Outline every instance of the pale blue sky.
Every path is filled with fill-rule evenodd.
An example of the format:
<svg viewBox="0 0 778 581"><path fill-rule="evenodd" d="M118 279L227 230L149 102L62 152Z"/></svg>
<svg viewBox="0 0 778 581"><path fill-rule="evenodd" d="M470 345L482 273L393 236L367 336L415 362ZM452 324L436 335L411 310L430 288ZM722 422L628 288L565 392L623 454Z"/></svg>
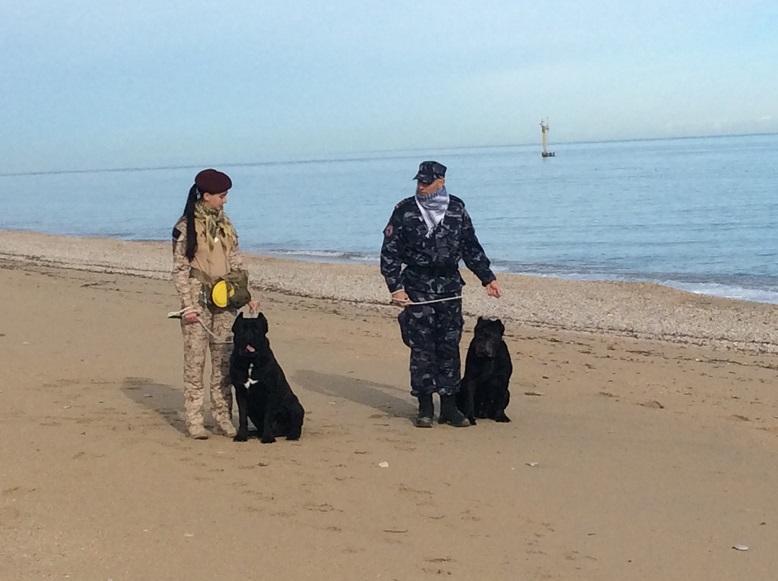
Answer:
<svg viewBox="0 0 778 581"><path fill-rule="evenodd" d="M549 117L553 142L778 131L778 1L565 0L454 0L328 1L262 0L182 1L0 0L0 173L78 169L233 163L378 150L519 144L539 141L539 119Z"/></svg>

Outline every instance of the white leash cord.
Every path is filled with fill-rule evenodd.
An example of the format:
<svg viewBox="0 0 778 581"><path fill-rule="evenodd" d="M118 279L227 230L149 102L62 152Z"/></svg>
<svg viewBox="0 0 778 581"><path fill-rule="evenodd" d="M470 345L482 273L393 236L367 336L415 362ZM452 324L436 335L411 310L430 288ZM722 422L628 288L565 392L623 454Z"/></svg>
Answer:
<svg viewBox="0 0 778 581"><path fill-rule="evenodd" d="M423 305L462 299L462 295L424 301L409 302L403 305L403 308L414 306ZM196 307L186 307L178 311L172 311L167 314L167 318L181 318L188 313L197 311ZM224 344L231 344L233 341L223 341L213 333L213 331L207 327L198 316L197 322L205 329L205 331L215 339L217 343Z"/></svg>
<svg viewBox="0 0 778 581"><path fill-rule="evenodd" d="M435 303L461 299L462 295L450 297L445 298L430 300L427 301L409 302L404 305L404 307L411 306L430 304Z"/></svg>
<svg viewBox="0 0 778 581"><path fill-rule="evenodd" d="M195 312L198 310L194 307L186 307L178 311L173 311L168 313L167 316L169 318L181 318L190 312ZM215 335L212 330L207 327L202 320L198 317L197 321L205 330L209 334L215 339L217 344L232 344L232 341L224 341Z"/></svg>

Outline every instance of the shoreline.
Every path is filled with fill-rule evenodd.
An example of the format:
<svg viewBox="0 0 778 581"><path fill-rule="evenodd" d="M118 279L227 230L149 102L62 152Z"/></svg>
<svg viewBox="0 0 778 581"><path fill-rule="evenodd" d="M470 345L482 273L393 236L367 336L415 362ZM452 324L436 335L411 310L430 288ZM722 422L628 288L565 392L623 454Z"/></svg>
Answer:
<svg viewBox="0 0 778 581"><path fill-rule="evenodd" d="M494 259L491 266L497 276L514 275L545 279L555 279L575 282L656 284L662 287L707 297L720 298L760 304L778 305L778 291L771 282L762 284L738 280L738 275L711 274L698 276L682 274L627 272L610 273L606 270L595 267L560 265L553 267L545 265L528 265L511 260ZM248 248L244 247L241 253L257 257L306 263L361 266L378 269L378 254L335 250L305 250ZM112 240L137 244L165 244L168 240L147 238L129 240L108 235L68 234L10 228L6 229L0 228L0 232L35 234L60 237L67 239Z"/></svg>
<svg viewBox="0 0 778 581"><path fill-rule="evenodd" d="M505 296L498 300L488 299L474 275L465 269L462 273L465 280L463 312L469 317L484 316L501 318L509 328L514 325L661 341L759 353L778 353L778 305L707 296L670 288L657 283L571 280L497 272ZM60 268L111 274L123 274L153 279L169 279L171 266L170 243L125 241L106 238L82 238L23 231L0 231L0 261L10 265ZM252 289L266 291L307 298L358 304L369 309L385 309L388 314L397 312L388 305L388 293L378 269L370 265L307 261L243 253L245 265L250 273Z"/></svg>

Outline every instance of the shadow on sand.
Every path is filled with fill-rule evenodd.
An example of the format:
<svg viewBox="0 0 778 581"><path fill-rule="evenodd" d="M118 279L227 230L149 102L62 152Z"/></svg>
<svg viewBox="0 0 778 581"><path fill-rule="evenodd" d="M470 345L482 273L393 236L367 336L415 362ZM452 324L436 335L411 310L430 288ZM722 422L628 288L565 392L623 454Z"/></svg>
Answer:
<svg viewBox="0 0 778 581"><path fill-rule="evenodd" d="M398 390L395 386L371 382L366 380L344 376L327 374L309 370L300 370L294 374L294 380L303 388L326 396L346 399L359 404L368 406L392 416L409 419L415 418L416 412L416 404L410 400L410 396L402 398L395 394Z"/></svg>
<svg viewBox="0 0 778 581"><path fill-rule="evenodd" d="M390 416L412 420L416 414L416 404L409 396L400 397L395 386L337 375L332 375L310 370L300 370L294 374L294 381L305 389L330 397L340 398L373 408ZM158 414L172 427L183 434L188 434L183 416L183 395L181 391L168 384L159 383L151 379L142 377L126 377L120 389L122 393L130 400Z"/></svg>
<svg viewBox="0 0 778 581"><path fill-rule="evenodd" d="M158 383L150 379L141 377L126 377L120 389L123 394L135 403L153 411L163 417L167 423L182 434L187 435L185 422L182 416L183 404L183 395L181 391L169 385Z"/></svg>

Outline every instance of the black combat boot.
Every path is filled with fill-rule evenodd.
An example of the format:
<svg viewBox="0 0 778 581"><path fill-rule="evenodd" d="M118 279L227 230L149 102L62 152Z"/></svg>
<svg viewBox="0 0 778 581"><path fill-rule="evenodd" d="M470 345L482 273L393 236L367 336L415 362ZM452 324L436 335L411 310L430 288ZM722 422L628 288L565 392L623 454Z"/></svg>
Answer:
<svg viewBox="0 0 778 581"><path fill-rule="evenodd" d="M419 396L419 411L414 423L415 426L421 428L431 428L433 424L434 406L432 394L428 394Z"/></svg>
<svg viewBox="0 0 778 581"><path fill-rule="evenodd" d="M439 419L440 424L446 423L455 427L466 427L470 426L470 422L464 414L460 412L456 405L456 395L441 395L441 409Z"/></svg>

